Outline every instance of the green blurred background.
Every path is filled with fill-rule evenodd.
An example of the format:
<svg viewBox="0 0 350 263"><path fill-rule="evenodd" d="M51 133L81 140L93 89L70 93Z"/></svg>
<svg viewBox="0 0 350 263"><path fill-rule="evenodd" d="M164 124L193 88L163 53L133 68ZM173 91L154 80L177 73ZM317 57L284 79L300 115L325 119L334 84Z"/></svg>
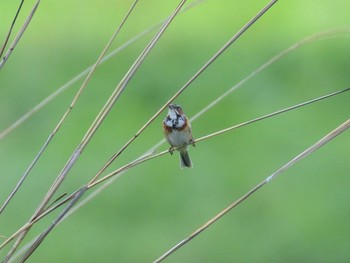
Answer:
<svg viewBox="0 0 350 263"><path fill-rule="evenodd" d="M194 164L194 169L180 170L177 154L163 156L130 170L56 228L27 262L151 262L288 161L349 118L349 93L334 98L281 115L199 143L189 151ZM284 173L164 262L350 262L349 157L349 133L347 132ZM57 194L70 193L88 181L112 154L118 150L234 33L265 5L268 1L212 1L208 0L178 16L137 73L74 167ZM0 74L0 130L3 130L41 101L94 62L133 1L42 1L27 31ZM350 52L350 34L309 44L293 52L258 75L194 122L192 126L195 138L239 123L349 86ZM349 1L309 1L280 1L176 100L190 117L273 56L303 38L328 29L350 26ZM153 31L99 67L75 108L11 204L0 217L0 235L9 236L28 220L118 82L153 35ZM1 203L22 175L68 106L80 85L81 81L59 96L17 129L0 141L0 199ZM165 19L177 5L177 1L158 1L140 1L113 46L113 50L144 30ZM125 152L111 167L111 171L139 156L162 139L161 123L165 111ZM0 35L3 40L20 1L6 1L1 4L0 14L1 20ZM58 211L35 226L27 236L26 242L35 237L56 217ZM14 32L19 28L34 1L25 3ZM5 256L7 248L0 251L1 259ZM158 150L168 149L169 145L164 144Z"/></svg>

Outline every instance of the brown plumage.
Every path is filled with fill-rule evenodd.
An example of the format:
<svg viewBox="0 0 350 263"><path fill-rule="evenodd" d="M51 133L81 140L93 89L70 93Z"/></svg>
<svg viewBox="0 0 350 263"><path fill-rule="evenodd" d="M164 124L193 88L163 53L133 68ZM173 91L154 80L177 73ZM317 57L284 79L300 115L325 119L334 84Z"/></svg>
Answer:
<svg viewBox="0 0 350 263"><path fill-rule="evenodd" d="M188 149L190 144L193 144L193 140L191 128L189 121L184 114L182 108L178 105L173 104L169 105L169 109L167 117L163 120L163 129L166 139L171 146L171 148L176 147L180 154L180 164L181 168L188 167L192 168L193 166L192 162L188 154Z"/></svg>

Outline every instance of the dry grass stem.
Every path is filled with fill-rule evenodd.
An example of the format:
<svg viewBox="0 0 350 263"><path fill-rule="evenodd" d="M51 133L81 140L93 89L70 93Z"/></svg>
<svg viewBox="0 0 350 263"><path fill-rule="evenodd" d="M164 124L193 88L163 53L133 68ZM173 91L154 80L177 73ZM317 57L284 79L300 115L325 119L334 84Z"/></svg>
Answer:
<svg viewBox="0 0 350 263"><path fill-rule="evenodd" d="M19 32L16 36L9 48L5 55L3 57L0 62L0 71L6 62L21 38L28 26L35 13L40 2L40 0L38 0L34 6L33 7L25 22ZM11 33L10 31L9 34ZM3 48L5 48L4 46Z"/></svg>
<svg viewBox="0 0 350 263"><path fill-rule="evenodd" d="M331 97L348 91L350 90L350 88L347 88L342 90L331 93L317 98L304 102L290 107L280 110L274 112L254 119L241 123L213 133L202 137L195 140L195 142L197 142L225 133L233 130L247 125L267 118L287 112L291 110L305 106Z"/></svg>
<svg viewBox="0 0 350 263"><path fill-rule="evenodd" d="M135 7L138 1L138 0L134 1L134 2L124 18L114 33L95 63L91 68L88 73L88 74L80 88L73 99L69 107L53 131L50 135L48 140L43 147L33 163L34 165L39 158L42 152L58 131L61 126L67 117L74 107L79 98L89 82L96 69L101 62L107 51L110 47L122 28L128 18ZM26 174L22 177L21 181L24 182L23 181L28 174ZM31 166L30 169L32 168Z"/></svg>
<svg viewBox="0 0 350 263"><path fill-rule="evenodd" d="M318 149L323 146L350 127L350 119L349 119L310 147L298 155L275 172L250 190L234 202L211 219L201 227L194 232L186 238L177 244L153 262L156 263L162 262L166 258L185 245L204 231L226 214L241 203L258 190L264 186L264 185L299 161L303 159Z"/></svg>
<svg viewBox="0 0 350 263"><path fill-rule="evenodd" d="M0 132L0 139L2 139L9 134L15 129L21 125L33 115L40 110L59 95L69 88L74 84L81 79L90 72L94 65L92 65L78 74L72 79L60 87L54 92L47 97L23 115L9 126ZM110 53L103 57L99 64L100 65L115 56L120 52L134 43L143 37L147 35L162 25L166 20L158 23L150 27L136 35L117 48L110 52ZM196 6L201 3L207 0L196 0L188 5L179 12L179 14L184 12Z"/></svg>
<svg viewBox="0 0 350 263"><path fill-rule="evenodd" d="M83 186L85 187L80 188L74 198L71 201L63 210L59 215L51 224L35 241L27 250L19 261L20 262L25 262L29 257L38 247L43 241L45 238L60 221L65 215L75 204L86 191L87 187Z"/></svg>
<svg viewBox="0 0 350 263"><path fill-rule="evenodd" d="M191 83L207 68L234 42L251 26L278 0L274 0L266 7L261 11L251 20L247 24L241 28L241 30L232 37L215 55L211 57L209 61L181 88L176 93L173 97L172 97L152 116L135 134L120 150L111 157L109 161L105 164L91 181L88 185L93 185L98 178L109 166L114 160L120 156L127 147L147 128L164 110L170 103L174 100L187 88L188 88ZM110 174L108 178L114 175Z"/></svg>
<svg viewBox="0 0 350 263"><path fill-rule="evenodd" d="M127 148L146 128L163 112L170 103L174 100L186 89L190 86L190 84L194 81L221 55L245 32L265 13L279 0L273 0L259 12L245 25L217 52L198 70L190 80L186 82L184 86L179 89L155 114L145 123L127 143L112 157L104 167L102 167L99 173L92 179L91 185L107 167Z"/></svg>
<svg viewBox="0 0 350 263"><path fill-rule="evenodd" d="M117 29L101 54L94 65L91 69L86 79L82 85L78 92L74 98L70 106L65 113L54 130L49 136L49 137L39 152L34 159L30 166L15 187L8 197L5 201L1 208L0 213L4 210L10 201L16 193L27 177L52 139L57 132L68 115L73 108L77 100L80 96L98 65L105 54L127 19L138 1L136 0L125 17L120 25ZM48 193L39 207L30 220L31 221L41 213L49 201L52 196L55 192L55 186L58 187L60 181L58 177L55 182L50 189ZM5 261L9 260L23 239L29 229L28 227L26 230L22 232L20 236L9 252L5 260ZM76 151L73 155L72 160L76 160L78 156ZM69 163L65 168L69 170L72 165L74 161ZM32 12L34 15L36 8L40 1L38 1L35 7ZM26 23L28 24L31 19Z"/></svg>
<svg viewBox="0 0 350 263"><path fill-rule="evenodd" d="M213 133L207 135L194 140L195 143L205 140L242 127L271 117L293 110L325 99L341 94L345 92L350 91L350 87L342 90L331 93L296 105L282 109L266 115L261 116L257 118L247 121ZM116 170L96 181L91 181L88 186L88 189L112 177L133 167L142 163L169 153L169 149L156 154L143 158L137 161L134 161ZM175 146L174 150L178 149Z"/></svg>
<svg viewBox="0 0 350 263"><path fill-rule="evenodd" d="M239 88L248 81L262 71L284 57L289 54L293 51L298 49L307 44L309 44L320 40L327 39L340 36L344 34L349 35L350 31L349 26L344 28L336 28L320 32L305 38L299 41L281 52L273 57L255 70L247 76L241 80L235 85L228 90L210 103L200 111L191 118L191 122L195 120L217 104L234 91Z"/></svg>
<svg viewBox="0 0 350 263"><path fill-rule="evenodd" d="M29 174L34 167L37 162L46 148L49 143L51 139L52 135L50 135L31 163L14 188L10 193L4 202L0 209L0 216L14 196L22 185Z"/></svg>
<svg viewBox="0 0 350 263"><path fill-rule="evenodd" d="M349 88L331 93L293 106L285 108L269 114L262 116L256 118L227 128L213 133L202 137L195 140L196 143L205 140L209 139L222 134L265 119L287 112L319 101L341 94L350 90L350 88ZM122 173L133 167L142 163L169 153L169 149L155 154L151 151L137 159L121 167L107 175L103 177L98 180L92 180L86 185L87 189L92 188L105 181ZM72 199L79 193L76 191L57 204L57 200L55 201L31 222L25 225L18 231L8 238L4 243L0 245L0 249L5 246L9 242L15 238L22 232L47 215Z"/></svg>
<svg viewBox="0 0 350 263"><path fill-rule="evenodd" d="M349 34L350 28L346 27L344 28L336 28L321 32L306 38L293 45L274 57L247 76L229 90L192 117L192 121L196 119L211 108L228 95L248 81L250 79L263 70L292 51L305 45L319 40L337 37L343 34ZM0 132L0 139L2 139L13 131L46 105L59 95L69 88L75 83L89 73L94 65L92 65L86 69L65 84L60 87L54 92L31 109L5 129ZM153 31L163 23L159 23L141 32L105 56L100 62L100 64L104 63L135 42ZM205 0L198 0L186 7L182 12L204 1Z"/></svg>
<svg viewBox="0 0 350 263"><path fill-rule="evenodd" d="M113 42L133 10L138 1L136 0L133 4L120 24L114 33L102 52L95 63L90 70L88 74L80 88L73 99L70 105L59 122L58 123L32 162L15 187L11 192L0 209L0 214L1 214L14 196L22 185L25 180L49 144L54 137L65 120L74 107L76 103L95 71L97 67L100 63L102 59Z"/></svg>
<svg viewBox="0 0 350 263"><path fill-rule="evenodd" d="M213 133L202 137L195 140L196 143L205 140L210 139L214 137L222 134L245 126L283 113L317 102L321 101L328 98L341 94L350 90L349 88L343 90L337 91L320 97L283 109L277 111L230 127ZM92 180L87 184L85 186L88 190L112 178L115 179L120 175L129 169L145 162L164 155L169 153L169 150L165 150L156 154L152 151L150 151L146 154L131 162L119 168L98 180ZM0 249L6 245L12 240L21 234L21 233L46 216L50 213L76 197L79 192L79 189L64 199L58 202L58 204L56 199L52 205L48 206L42 213L29 222L23 226L17 231L9 237L0 245ZM102 185L101 190L99 187L98 191L100 191L107 186ZM82 202L86 202L85 198ZM75 210L79 208L74 207Z"/></svg>
<svg viewBox="0 0 350 263"><path fill-rule="evenodd" d="M1 58L8 42L10 37L12 33L12 31L16 22L21 9L24 2L24 0L22 0L16 13L12 23L11 24L11 25L7 34L5 37L4 43L3 44L0 50L0 58Z"/></svg>
<svg viewBox="0 0 350 263"><path fill-rule="evenodd" d="M39 206L29 221L30 222L43 212L46 206L59 187L66 177L71 168L79 157L83 150L105 118L127 85L130 80L144 60L153 48L170 24L186 1L182 0L174 11L169 17L155 36L145 48L121 81L118 85L97 117L74 152L63 169L54 182ZM6 262L10 259L30 228L23 231L12 247L5 260ZM31 249L35 250L36 248L54 227L55 226L50 226L45 233L30 249L30 254L32 253ZM82 196L80 194L78 199L74 198L75 202ZM67 111L65 115L68 115Z"/></svg>
<svg viewBox="0 0 350 263"><path fill-rule="evenodd" d="M111 164L155 121L171 102L177 98L214 62L262 16L279 0L272 0L233 36L151 117L143 125L122 147L115 152L107 162L84 185L67 196L64 194L52 202L52 199L94 135L116 103L139 68L165 32L175 17L180 13L204 1L198 0L183 7L187 0L180 0L176 8L168 18L161 23L147 29L107 55L107 51L126 22L139 0L135 0L121 23L94 64L74 78L40 103L5 130L0 133L0 140L8 134L79 79L87 75L83 83L75 95L69 107L65 112L30 165L0 208L0 215L6 208L36 164L76 104L98 66L105 61L132 43L159 27L160 27L151 40L143 50L124 76L117 85L81 140L31 217L25 224L9 237L0 237L6 239L0 245L0 250L17 238L3 262L13 261L15 256L21 255L20 263L26 261L45 239L52 230L61 222L104 189L116 179L130 169L136 166L169 153L169 149L156 153L155 149L166 140L164 139L145 154L104 176L101 176ZM188 243L274 178L298 162L322 147L350 127L350 119L349 119L324 137L281 167L195 231L158 258L155 262L160 262ZM192 117L192 122L249 80L284 56L305 45L318 40L334 37L344 33L349 34L350 28L342 28L325 31L306 38L300 41L273 57L224 93ZM217 131L194 140L195 143L207 140L242 127L334 96L349 91L350 88L346 88L266 115ZM48 227L38 236L14 254L33 225L60 207L61 210ZM9 50L0 62L0 70L5 63L26 29L41 1L38 0L19 33L11 45ZM20 8L19 9L0 53L4 51L7 42L10 36ZM100 186L88 196L83 198L86 192L96 186Z"/></svg>

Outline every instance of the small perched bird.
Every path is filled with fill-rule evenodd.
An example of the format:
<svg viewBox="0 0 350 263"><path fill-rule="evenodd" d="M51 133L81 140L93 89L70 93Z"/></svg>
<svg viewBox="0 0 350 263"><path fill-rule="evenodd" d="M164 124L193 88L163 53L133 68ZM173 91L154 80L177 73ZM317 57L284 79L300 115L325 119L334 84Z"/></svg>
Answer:
<svg viewBox="0 0 350 263"><path fill-rule="evenodd" d="M163 120L163 129L166 139L171 146L170 151L171 155L173 152L172 148L177 147L180 154L180 168L187 167L193 168L193 165L188 153L188 149L190 144L194 145L194 141L192 135L191 127L188 118L184 114L182 109L179 105L171 104L168 107L169 109L167 117Z"/></svg>

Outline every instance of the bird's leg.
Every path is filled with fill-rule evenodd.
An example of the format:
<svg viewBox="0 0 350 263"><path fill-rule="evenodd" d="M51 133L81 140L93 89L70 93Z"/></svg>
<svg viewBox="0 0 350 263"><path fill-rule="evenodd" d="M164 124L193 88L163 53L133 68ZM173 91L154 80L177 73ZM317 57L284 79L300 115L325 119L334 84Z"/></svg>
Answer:
<svg viewBox="0 0 350 263"><path fill-rule="evenodd" d="M194 139L191 139L189 143L191 145L194 147L195 147L195 143Z"/></svg>

